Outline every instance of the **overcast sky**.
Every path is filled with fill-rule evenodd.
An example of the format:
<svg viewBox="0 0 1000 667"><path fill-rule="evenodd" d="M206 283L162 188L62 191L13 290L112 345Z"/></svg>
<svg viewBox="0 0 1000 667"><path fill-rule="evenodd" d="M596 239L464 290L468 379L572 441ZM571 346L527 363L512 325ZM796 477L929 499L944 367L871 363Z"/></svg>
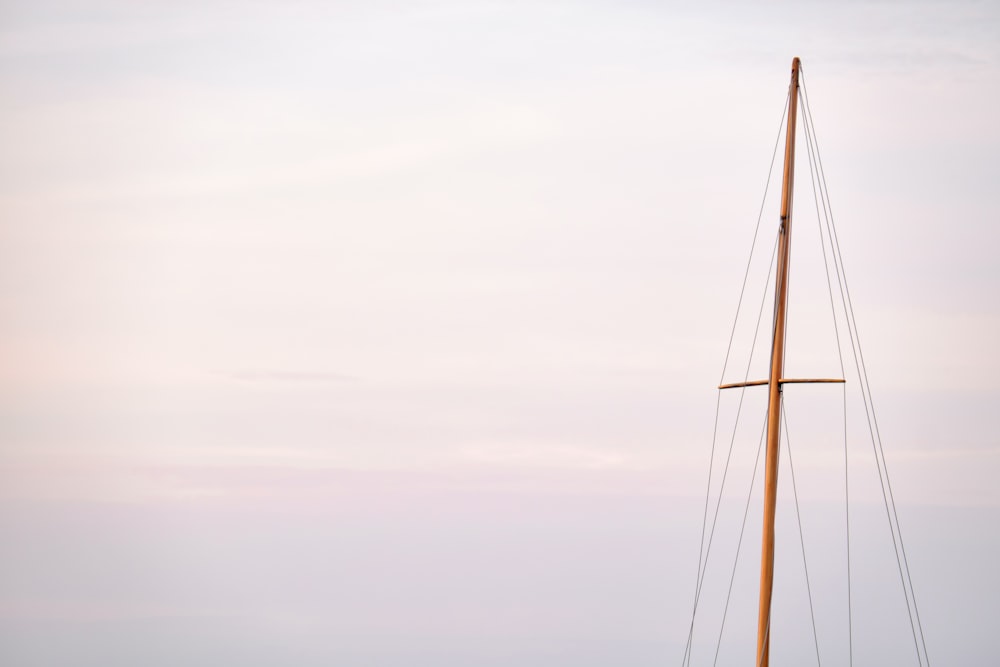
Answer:
<svg viewBox="0 0 1000 667"><path fill-rule="evenodd" d="M992 665L1000 583L993 562L1000 557L1000 442L995 431L1000 359L1000 228L993 200L1000 173L1000 9L991 2L483 2L42 2L0 3L0 657L10 665L329 665L413 666L679 664L689 621L716 389L794 57L801 58L930 653L935 664ZM796 454L815 473L814 520L837 520L838 458L802 439ZM859 662L912 660L912 638L888 622L875 639L856 639ZM842 658L841 580L818 583L836 599L821 637L831 658ZM789 375L836 375L806 350L807 333L790 342ZM733 665L757 623L730 616ZM746 590L751 590L759 523L750 523ZM859 556L858 581L895 578ZM812 643L797 637L788 660L811 660ZM871 615L897 611L878 592L867 603ZM813 532L814 551L837 550L830 535ZM812 197L800 189L796 219L805 224ZM768 239L778 219L774 205L763 217ZM859 519L859 536L882 527Z"/></svg>

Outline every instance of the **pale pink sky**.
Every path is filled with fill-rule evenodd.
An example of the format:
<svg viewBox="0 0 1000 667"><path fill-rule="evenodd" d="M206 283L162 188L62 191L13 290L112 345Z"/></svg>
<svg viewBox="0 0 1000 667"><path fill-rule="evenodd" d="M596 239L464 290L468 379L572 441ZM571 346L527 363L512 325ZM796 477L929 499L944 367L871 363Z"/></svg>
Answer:
<svg viewBox="0 0 1000 667"><path fill-rule="evenodd" d="M5 2L0 14L0 535L0 662L29 665L181 664L598 665L623 655L638 666L680 659L696 560L699 512L718 376L792 59L802 58L904 528L912 527L914 570L932 656L959 655L954 664L989 665L1000 584L987 565L999 556L1000 444L996 435L1000 270L993 190L998 179L1000 68L997 8L978 2L769 3L427 2L50 2ZM824 472L838 469L828 453L801 451L821 508L835 492Z"/></svg>

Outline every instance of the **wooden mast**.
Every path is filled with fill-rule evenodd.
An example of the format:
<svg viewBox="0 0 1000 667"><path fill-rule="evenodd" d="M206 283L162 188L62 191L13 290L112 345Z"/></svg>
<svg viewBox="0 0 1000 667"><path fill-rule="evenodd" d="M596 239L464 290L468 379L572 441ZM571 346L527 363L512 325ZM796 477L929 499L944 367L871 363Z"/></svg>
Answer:
<svg viewBox="0 0 1000 667"><path fill-rule="evenodd" d="M779 454L782 378L783 371L789 265L794 169L794 156L800 61L797 57L792 60L791 80L789 89L788 112L780 221L774 326L769 381L764 509L759 609L758 641L756 658L758 667L769 667L769 638L774 566L774 532Z"/></svg>

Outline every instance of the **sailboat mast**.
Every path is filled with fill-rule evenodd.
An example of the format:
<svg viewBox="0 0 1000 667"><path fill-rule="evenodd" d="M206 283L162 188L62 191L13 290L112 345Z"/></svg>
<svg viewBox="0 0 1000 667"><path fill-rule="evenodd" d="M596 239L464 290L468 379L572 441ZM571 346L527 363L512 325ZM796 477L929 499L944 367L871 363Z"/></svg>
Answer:
<svg viewBox="0 0 1000 667"><path fill-rule="evenodd" d="M769 667L769 638L774 567L774 534L779 452L781 404L788 285L794 168L794 157L800 61L797 57L793 59L789 95L780 221L774 324L770 372L768 384L769 388L765 474L764 516L763 525L757 657L757 667Z"/></svg>

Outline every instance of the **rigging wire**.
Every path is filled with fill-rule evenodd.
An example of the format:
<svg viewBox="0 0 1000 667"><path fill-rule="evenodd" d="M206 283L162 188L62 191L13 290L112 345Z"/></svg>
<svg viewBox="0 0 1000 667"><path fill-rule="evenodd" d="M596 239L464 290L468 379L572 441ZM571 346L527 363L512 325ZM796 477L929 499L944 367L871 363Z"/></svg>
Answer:
<svg viewBox="0 0 1000 667"><path fill-rule="evenodd" d="M761 203L758 214L749 256L745 271L732 328L727 346L727 349L719 384L723 383L733 345L734 336L744 296L761 223L766 202L777 153L788 107L788 94L785 99L777 136L774 145Z"/></svg>
<svg viewBox="0 0 1000 667"><path fill-rule="evenodd" d="M762 428L747 496L735 555L726 600L720 625L719 635L712 667L717 665L722 642L727 615L732 593L744 535L759 464L767 429L767 421L765 417Z"/></svg>
<svg viewBox="0 0 1000 667"><path fill-rule="evenodd" d="M808 569L801 516L791 448L791 444L786 412L787 408L787 397L782 402L780 416L785 432L785 448L788 454L789 467L792 484L793 494L799 533L801 550L806 583L806 588L809 604L810 616L817 661L817 665L821 666L820 654L814 608Z"/></svg>
<svg viewBox="0 0 1000 667"><path fill-rule="evenodd" d="M687 666L690 661L690 655L692 644L695 618L700 596L703 564L707 568L707 556L705 556L705 537L711 488L712 473L714 468L714 460L721 400L721 391L717 391L717 395L709 471L700 542L699 558L693 609L684 655L682 659L682 665Z"/></svg>
<svg viewBox="0 0 1000 667"><path fill-rule="evenodd" d="M801 70L800 98L803 108L803 119L811 181L819 225L824 265L836 340L841 376L845 377L842 345L831 278L835 274L855 368L861 380L861 392L893 545L919 665L930 665L895 502L876 416L868 377L834 220L807 93L804 74ZM695 621L702 591L741 414L746 386L741 389L733 431L723 469L717 499L709 529L709 511L719 429L721 389L717 395L710 461L703 515L697 576L691 620L682 665L691 665ZM844 467L845 527L847 547L847 580L849 665L853 665L853 611L851 582L850 515L849 504L850 492L847 438L847 398L845 385L842 389L844 441ZM786 97L753 240L726 352L720 383L724 380L732 352L736 328L741 311L781 134L789 101ZM789 458L813 633L817 664L821 662L796 485L789 443ZM764 433L759 444L736 552L738 562L753 487L755 483ZM713 665L718 660L736 569L734 562ZM766 300L766 291L760 307L744 379L748 379ZM777 246L776 236L767 281L769 285ZM829 239L833 271L830 270L825 239ZM780 416L788 439L787 418L783 408ZM765 640L769 635L771 617L769 613L764 632ZM763 648L757 660L759 666L763 657Z"/></svg>
<svg viewBox="0 0 1000 667"><path fill-rule="evenodd" d="M809 170L824 267L824 274L827 285L841 378L846 378L841 339L824 234L823 222L824 216L820 214L820 202L823 194L817 192L817 178L815 132L810 114L803 113L803 126L806 142ZM844 473L846 568L848 647L849 666L853 666L853 618L851 576L850 517L849 472L847 426L847 400L846 383L841 387L842 399ZM801 87L800 98L804 110L808 108L804 95L805 87L804 75L800 66ZM825 199L823 211L826 212Z"/></svg>
<svg viewBox="0 0 1000 667"><path fill-rule="evenodd" d="M700 544L698 570L692 615L682 665L690 664L695 619L703 580L718 514L719 507L717 503L707 547L704 540L706 531L716 448L721 397L721 390L718 390L709 468ZM788 97L786 96L778 131L773 150L749 255L728 344L720 381L722 385L729 361L736 329L741 309L768 193L787 108ZM730 459L745 388L741 391L740 402L722 481L720 488L720 502ZM760 318L764 308L762 302L755 331L759 330ZM772 253L771 264L773 264L777 243L776 237ZM748 361L744 382L749 375L750 362ZM751 359L757 336L755 332L754 343L751 347ZM769 268L768 281L771 277Z"/></svg>
<svg viewBox="0 0 1000 667"><path fill-rule="evenodd" d="M860 338L846 277L846 270L844 266L830 204L821 157L816 149L816 160L827 226L844 310L856 369L860 378L864 405L886 511L912 632L919 665L930 664L904 545L896 507L889 479L885 456L871 395L870 385L860 343ZM816 138L803 77L803 95L805 116L809 118L808 124L812 129L814 143Z"/></svg>
<svg viewBox="0 0 1000 667"><path fill-rule="evenodd" d="M764 642L762 642L756 663L756 667L762 667L764 651L768 645L770 625L771 620L770 609L769 609L767 621L764 633Z"/></svg>
<svg viewBox="0 0 1000 667"><path fill-rule="evenodd" d="M858 331L837 236L821 161L817 149L817 163L820 176L825 215L838 276L838 284L848 327L856 369L862 382L862 395L878 474L899 573L919 664L923 664L917 635L919 628L920 642L924 641L911 580L893 495L888 476L888 470L880 435ZM811 111L808 105L808 96L806 91L804 95L806 113L815 134L815 129L811 121ZM924 644L924 660L927 654ZM916 615L916 627L913 623Z"/></svg>
<svg viewBox="0 0 1000 667"><path fill-rule="evenodd" d="M695 600L687 646L685 653L686 665L690 665L694 623L703 583L707 570L707 563L713 541L724 491L737 433L745 395L746 387L740 389L740 395L726 459L712 521L708 542L705 548L705 557L704 564L699 570L699 579L696 585ZM751 352L744 375L744 382L748 379L754 351L766 302L766 290L760 306L753 341L751 345ZM778 244L778 238L776 235L769 266L773 266ZM767 281L770 282L770 268ZM717 395L722 396L720 388ZM717 410L719 402L717 399Z"/></svg>

